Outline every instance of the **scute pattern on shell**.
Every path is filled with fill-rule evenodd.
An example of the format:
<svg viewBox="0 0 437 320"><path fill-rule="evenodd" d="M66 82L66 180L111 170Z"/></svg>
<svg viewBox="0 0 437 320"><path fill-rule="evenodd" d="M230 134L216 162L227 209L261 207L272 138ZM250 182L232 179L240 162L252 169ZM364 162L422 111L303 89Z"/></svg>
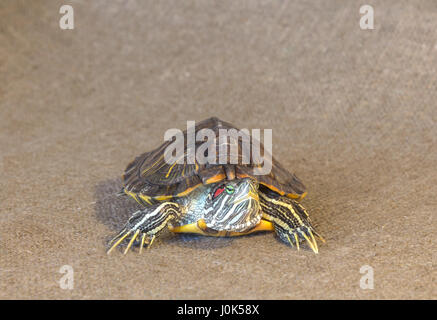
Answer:
<svg viewBox="0 0 437 320"><path fill-rule="evenodd" d="M255 175L255 171L258 165L251 158L249 164L244 164L241 156L243 147L241 139L228 141L227 146L234 142L238 151L238 164L218 164L219 147L219 129L240 129L215 117L197 123L195 127L195 133L204 128L212 129L216 136L215 140L217 160L214 164L209 163L203 164L190 164L186 163L187 147L187 130L184 131L184 164L167 164L164 155L165 149L174 141L167 141L154 150L143 154L138 157L128 165L123 176L125 190L137 194L141 194L153 198L161 196L174 196L185 195L200 184L214 183L227 179L230 173L237 178L243 178L249 176L278 193L287 195L293 198L301 198L305 193L305 187L299 179L280 165L273 157L271 173L264 175ZM196 150L204 141L194 143ZM261 154L264 154L264 146L260 143ZM252 149L252 138L250 141Z"/></svg>

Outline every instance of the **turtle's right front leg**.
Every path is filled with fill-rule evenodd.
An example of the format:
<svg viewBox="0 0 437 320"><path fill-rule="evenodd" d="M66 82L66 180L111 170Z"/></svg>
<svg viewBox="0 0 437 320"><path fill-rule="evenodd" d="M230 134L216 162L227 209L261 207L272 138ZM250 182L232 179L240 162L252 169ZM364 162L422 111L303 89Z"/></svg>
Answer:
<svg viewBox="0 0 437 320"><path fill-rule="evenodd" d="M141 239L140 254L146 242L149 248L156 237L169 222L179 219L182 213L181 206L174 202L164 202L149 206L141 210L136 211L128 220L123 228L116 237L113 238L109 243L111 247L106 254L110 254L112 250L118 246L121 242L129 236L131 236L129 243L124 252L126 255L136 238Z"/></svg>

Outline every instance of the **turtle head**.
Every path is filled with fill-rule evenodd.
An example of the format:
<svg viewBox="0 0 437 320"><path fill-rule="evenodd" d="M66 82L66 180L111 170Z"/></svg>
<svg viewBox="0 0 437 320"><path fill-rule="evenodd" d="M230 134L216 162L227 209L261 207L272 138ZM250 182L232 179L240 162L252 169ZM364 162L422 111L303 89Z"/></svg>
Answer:
<svg viewBox="0 0 437 320"><path fill-rule="evenodd" d="M222 230L238 232L242 232L251 228L258 224L261 218L261 213L258 194L258 182L250 178L246 178L228 181L214 185L211 189L205 205L205 210L204 219L207 227L216 230Z"/></svg>

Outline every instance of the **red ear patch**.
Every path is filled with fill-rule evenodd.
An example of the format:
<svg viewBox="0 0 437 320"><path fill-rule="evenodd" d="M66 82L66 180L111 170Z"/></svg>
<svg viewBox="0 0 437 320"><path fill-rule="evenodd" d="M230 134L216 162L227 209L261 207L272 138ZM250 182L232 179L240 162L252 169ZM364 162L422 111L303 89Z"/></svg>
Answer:
<svg viewBox="0 0 437 320"><path fill-rule="evenodd" d="M218 196L224 191L225 187L224 186L220 186L222 187L217 188L215 192L214 193L213 198L216 198Z"/></svg>

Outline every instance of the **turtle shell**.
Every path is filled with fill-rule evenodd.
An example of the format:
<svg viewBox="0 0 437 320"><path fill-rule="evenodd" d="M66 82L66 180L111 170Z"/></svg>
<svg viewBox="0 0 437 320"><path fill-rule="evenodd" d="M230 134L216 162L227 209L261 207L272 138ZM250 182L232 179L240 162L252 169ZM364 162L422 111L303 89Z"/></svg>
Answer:
<svg viewBox="0 0 437 320"><path fill-rule="evenodd" d="M124 186L124 191L139 201L138 197L149 203L151 199L164 200L174 197L181 197L187 195L198 186L238 178L251 177L270 189L281 195L285 195L291 198L300 199L306 195L305 186L296 176L288 171L272 157L272 170L267 174L259 175L258 171L260 164L255 162L250 155L250 159L242 157L242 150L248 146L243 144L243 137L250 137L247 130L247 135L243 133L240 139L229 139L225 142L219 139L220 129L231 129L240 130L234 126L214 117L197 123L193 131L188 133L188 135L196 134L203 129L211 129L215 136L192 144L187 144L187 130L183 131L183 163L174 162L170 164L165 161L165 152L171 143L176 143L175 139L167 141L153 151L147 152L139 156L128 165L123 176ZM193 164L187 163L187 155L193 147L197 150L206 141L216 147L216 156L215 161L208 161L202 165L195 158ZM228 149L228 161L219 161L219 152L225 145ZM230 164L229 158L232 154L230 151L233 146L237 150L236 159ZM259 144L261 153L266 152L263 145ZM253 148L253 139L249 139L250 147ZM228 164L219 164L224 162Z"/></svg>

